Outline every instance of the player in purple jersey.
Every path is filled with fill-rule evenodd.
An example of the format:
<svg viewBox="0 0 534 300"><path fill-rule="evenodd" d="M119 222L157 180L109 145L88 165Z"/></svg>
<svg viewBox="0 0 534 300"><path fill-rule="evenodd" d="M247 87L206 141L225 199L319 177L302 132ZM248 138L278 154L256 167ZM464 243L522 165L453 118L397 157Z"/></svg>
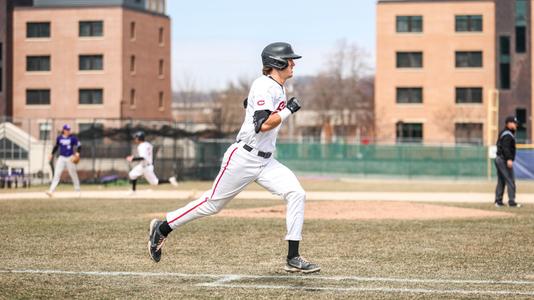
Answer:
<svg viewBox="0 0 534 300"><path fill-rule="evenodd" d="M81 144L77 137L71 134L71 127L67 124L65 124L62 129L62 134L57 137L55 145L48 160L52 160L54 155L59 151L59 155L56 162L54 176L50 188L46 193L50 197L52 197L55 190L60 181L61 175L64 169L66 168L72 180L76 192L80 192L80 184L76 169L76 164L72 161L75 159L79 159L81 148Z"/></svg>

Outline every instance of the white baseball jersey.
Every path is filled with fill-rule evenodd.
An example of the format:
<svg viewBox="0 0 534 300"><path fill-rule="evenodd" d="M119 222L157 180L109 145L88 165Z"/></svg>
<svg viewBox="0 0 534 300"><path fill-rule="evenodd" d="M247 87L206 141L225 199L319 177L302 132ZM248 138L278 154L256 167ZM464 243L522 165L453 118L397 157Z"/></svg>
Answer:
<svg viewBox="0 0 534 300"><path fill-rule="evenodd" d="M143 141L145 142L140 143L137 148L138 156L144 158L142 162L143 164L148 166L153 164L153 147L149 142Z"/></svg>
<svg viewBox="0 0 534 300"><path fill-rule="evenodd" d="M153 159L153 146L148 142L144 141L137 146L137 151L138 156L145 159L138 164L131 170L129 174L129 178L133 180L143 175L147 181L152 185L157 185L159 182L159 180L154 172Z"/></svg>
<svg viewBox="0 0 534 300"><path fill-rule="evenodd" d="M305 193L294 173L271 156L267 158L258 156L258 151L271 152L275 150L277 135L281 126L265 132L256 133L254 129L253 116L255 111L264 110L275 112L284 109L286 105L286 98L285 89L270 77L263 76L254 81L249 94L245 120L237 137L238 142L231 145L224 155L219 173L213 184L211 189L203 193L201 197L181 208L167 214L166 219L170 227L174 229L196 219L217 213L249 184L254 181L272 193L282 197L287 202L286 225L287 229L286 240L301 240L301 234L304 216ZM250 152L244 148L245 144L253 148Z"/></svg>
<svg viewBox="0 0 534 300"><path fill-rule="evenodd" d="M269 76L262 76L254 81L248 96L248 103L244 122L236 139L243 141L248 145L258 150L266 152L274 152L278 133L281 127L281 124L277 127L269 131L256 133L253 118L255 111L268 110L272 112L278 112L286 107L286 93L285 88Z"/></svg>

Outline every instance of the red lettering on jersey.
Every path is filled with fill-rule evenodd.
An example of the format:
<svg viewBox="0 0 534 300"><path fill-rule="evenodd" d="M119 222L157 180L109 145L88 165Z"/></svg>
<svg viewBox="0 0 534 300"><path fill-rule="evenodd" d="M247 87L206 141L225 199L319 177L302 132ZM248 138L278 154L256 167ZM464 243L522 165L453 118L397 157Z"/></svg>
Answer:
<svg viewBox="0 0 534 300"><path fill-rule="evenodd" d="M257 102L258 107L259 106L263 106L265 104L265 100L260 100L258 101Z"/></svg>
<svg viewBox="0 0 534 300"><path fill-rule="evenodd" d="M286 103L284 102L280 102L280 104L279 104L277 109L275 110L278 112L282 110L286 107Z"/></svg>

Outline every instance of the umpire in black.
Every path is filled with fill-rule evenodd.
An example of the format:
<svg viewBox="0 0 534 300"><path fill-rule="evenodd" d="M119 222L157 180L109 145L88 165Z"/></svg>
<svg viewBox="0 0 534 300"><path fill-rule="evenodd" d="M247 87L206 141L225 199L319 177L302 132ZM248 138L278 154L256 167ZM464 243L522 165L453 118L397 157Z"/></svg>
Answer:
<svg viewBox="0 0 534 300"><path fill-rule="evenodd" d="M495 198L495 206L500 207L504 207L503 197L505 186L507 187L509 202L508 201L509 207L521 207L515 200L516 191L515 178L513 168L516 152L516 141L515 134L517 127L517 118L513 116L508 116L505 121L505 128L499 133L499 137L497 143L497 156L495 160L495 163L497 171L498 179Z"/></svg>

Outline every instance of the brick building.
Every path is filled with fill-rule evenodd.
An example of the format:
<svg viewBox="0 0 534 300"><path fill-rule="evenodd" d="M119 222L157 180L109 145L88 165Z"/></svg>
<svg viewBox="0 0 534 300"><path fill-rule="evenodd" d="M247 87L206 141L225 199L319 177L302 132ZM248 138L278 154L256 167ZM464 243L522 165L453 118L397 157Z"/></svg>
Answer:
<svg viewBox="0 0 534 300"><path fill-rule="evenodd" d="M95 119L152 119L171 120L170 19L165 13L165 0L36 0L32 1L17 1L13 9L12 29L14 54L13 59L13 119L32 119L34 126L43 126L39 123L51 118L64 119L75 119L75 129L81 131L83 124L91 123ZM38 132L33 127L30 132ZM39 131L48 130L40 127Z"/></svg>
<svg viewBox="0 0 534 300"><path fill-rule="evenodd" d="M517 115L520 123L518 138L523 142L529 142L533 139L531 118L533 109L532 93L531 26L531 0L379 0L377 6L377 59L375 104L377 139L388 142L408 142L474 144L493 143L495 133L490 116L492 103L499 102L497 126L501 126L506 115Z"/></svg>

